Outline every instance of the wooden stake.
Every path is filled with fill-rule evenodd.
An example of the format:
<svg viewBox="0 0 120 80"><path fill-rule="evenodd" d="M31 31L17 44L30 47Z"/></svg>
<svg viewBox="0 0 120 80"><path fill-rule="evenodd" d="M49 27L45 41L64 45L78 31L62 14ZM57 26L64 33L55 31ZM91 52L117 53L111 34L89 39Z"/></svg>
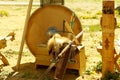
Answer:
<svg viewBox="0 0 120 80"><path fill-rule="evenodd" d="M5 65L9 65L9 63L5 56L1 54L3 53L0 52L0 61L1 59L4 64Z"/></svg>
<svg viewBox="0 0 120 80"><path fill-rule="evenodd" d="M28 11L27 9L27 14L25 22L23 34L20 48L18 57L17 66L17 70L19 70L20 66L21 59L22 57L22 53L24 45L26 32L28 24L28 22L30 15L32 6L33 0L30 0L29 2Z"/></svg>
<svg viewBox="0 0 120 80"><path fill-rule="evenodd" d="M116 22L114 21L116 21L114 15L114 0L103 0L103 4L102 15L101 21L102 31L102 78L104 78L106 73L109 71L109 72L114 73L114 34L115 26Z"/></svg>

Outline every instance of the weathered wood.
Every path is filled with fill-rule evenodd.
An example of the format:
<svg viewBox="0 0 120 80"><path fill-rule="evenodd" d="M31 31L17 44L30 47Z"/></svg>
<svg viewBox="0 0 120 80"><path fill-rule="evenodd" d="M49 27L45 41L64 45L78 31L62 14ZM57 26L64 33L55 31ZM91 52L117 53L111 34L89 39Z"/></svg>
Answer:
<svg viewBox="0 0 120 80"><path fill-rule="evenodd" d="M114 58L114 64L117 70L120 71L120 67L118 63L117 62L118 58L119 60L120 54L119 52L118 54L114 48L115 57ZM97 51L101 54L99 55L103 55L102 52L102 46L98 46L100 47L97 47Z"/></svg>
<svg viewBox="0 0 120 80"><path fill-rule="evenodd" d="M101 56L102 54L102 46L98 46L97 49L97 50L100 54Z"/></svg>
<svg viewBox="0 0 120 80"><path fill-rule="evenodd" d="M62 56L63 57L60 57L59 61L56 65L55 73L54 76L54 80L63 80L63 77L66 71L69 58L71 51L72 46L70 46L64 53ZM65 44L64 48L66 46Z"/></svg>
<svg viewBox="0 0 120 80"><path fill-rule="evenodd" d="M74 57L75 63L68 63L67 65L67 69L73 69L78 70L80 75L82 75L86 69L86 61L85 48L84 46L79 46L81 47L80 50L79 54L78 54ZM42 65L49 66L51 62L52 58L52 56L49 56L48 52L46 51L48 51L46 47L41 47L41 49L40 47L38 51L40 51L40 54L36 55L36 59L35 64L36 68L38 65Z"/></svg>
<svg viewBox="0 0 120 80"><path fill-rule="evenodd" d="M79 46L80 48L79 57L78 55L79 59L78 57L79 63L79 73L81 76L85 74L84 73L86 70L86 62L87 58L85 54L85 47L81 46Z"/></svg>
<svg viewBox="0 0 120 80"><path fill-rule="evenodd" d="M117 62L118 58L120 57L120 53L116 55L114 60L115 66L120 73L120 67L118 63Z"/></svg>
<svg viewBox="0 0 120 80"><path fill-rule="evenodd" d="M55 62L52 62L48 68L47 69L43 74L41 75L40 80L43 80L46 74L47 75L48 72L52 69L52 67L54 67L58 63L57 67L56 67L57 68L55 72L56 74L55 74L55 78L56 78L55 80L61 80L61 77L63 76L64 72L67 69L64 69L65 67L68 67L66 65L68 61L68 59L71 58L69 56L70 55L70 52L73 51L71 50L73 48L71 47L72 45L75 42L75 39L72 40L71 42L68 43L69 44L63 45L64 46L63 49L61 49L61 52L54 58ZM79 34L77 34L76 39L78 39L79 37L82 36L83 31L81 31ZM77 52L79 52L81 48L77 48ZM64 71L61 71L62 69L64 69ZM58 77L57 79L56 77ZM75 52L76 52L76 49ZM66 62L64 63L64 62ZM60 65L60 64L62 64ZM60 74L62 74L60 75ZM77 46L76 46L77 47ZM62 48L62 47L61 48ZM71 51L70 50L71 50ZM66 61L65 60L66 60ZM61 72L60 71L61 71ZM59 79L60 78L60 79Z"/></svg>
<svg viewBox="0 0 120 80"><path fill-rule="evenodd" d="M41 7L45 6L46 5L55 4L64 5L64 0L40 0Z"/></svg>
<svg viewBox="0 0 120 80"><path fill-rule="evenodd" d="M43 10L37 9L39 10L36 10L30 18L30 20L29 17L30 15L32 4L33 0L30 0L29 4L28 9L26 20L23 33L21 44L19 53L17 65L17 69L21 68L20 67L20 60L21 62L22 53L24 45L24 40L25 34L26 36L26 41L30 50L36 58L35 64L37 65L35 66L40 65L49 65L51 57L47 55L44 55L44 53L47 53L47 47L44 47L44 50L42 45L42 47L38 46L41 44L46 44L48 39L48 37L46 35L47 32L50 27L54 27L55 29L60 30L62 31L63 27L62 28L63 24L63 21L64 19L68 21L69 21L70 17L71 16L73 12L67 8L63 6L59 6L57 5L53 7L54 6L50 6L45 9L45 7L43 7ZM80 65L83 65L79 62L82 60L82 56L80 61L80 56L82 54L86 55L85 54L83 50L84 50L84 45L83 47L82 45L83 48L79 49L81 50L80 55L78 55L75 56L76 63L74 64L68 64L67 68L72 69L81 70L80 67ZM83 30L82 29L81 24L78 18L76 16L75 23L73 29L73 33L74 31L75 35L79 33L79 32ZM81 36L78 40L79 40L80 43L82 39L82 38ZM64 0L60 0L62 1L62 5L64 4ZM26 28L28 32L27 35L26 33ZM66 11L65 12L65 13L62 12ZM28 23L28 18L29 20L29 21ZM40 0L43 1L45 0ZM41 59L38 58L43 58ZM28 43L27 41L28 39ZM43 60L44 58L44 62ZM42 57L43 56L45 57Z"/></svg>
<svg viewBox="0 0 120 80"><path fill-rule="evenodd" d="M7 47L7 40L11 40L11 41L15 40L15 33L13 32L9 33L5 38L1 38L0 41L0 49L5 49L3 48ZM1 59L4 64L5 65L9 65L9 63L5 56L0 52L0 61Z"/></svg>
<svg viewBox="0 0 120 80"><path fill-rule="evenodd" d="M48 33L52 30L50 29L55 29L58 33L63 34L61 33L65 34L64 33L66 34L68 32L64 32L63 27L63 20L70 21L70 18L73 12L69 9L63 6L59 5L48 5L50 6L45 6L42 8L37 9L31 16L29 20L28 27L27 26L26 41L27 45L30 50L34 56L41 54L41 52L39 50L40 46L39 45L43 44L47 44L48 38L49 40ZM81 23L80 22L77 16L75 20L74 27L72 29L75 35L76 35L80 32L82 31ZM81 42L82 38L82 36L77 40L80 42Z"/></svg>
<svg viewBox="0 0 120 80"><path fill-rule="evenodd" d="M115 25L116 21L115 23L114 10L114 0L103 0L103 4L102 15L101 23L102 29L102 49L103 47L102 52L102 77L104 77L107 72L110 71L112 73L114 73L114 35Z"/></svg>
<svg viewBox="0 0 120 80"><path fill-rule="evenodd" d="M9 63L5 56L0 53L0 60L2 60L2 61L6 67L7 64L8 66L9 64Z"/></svg>
<svg viewBox="0 0 120 80"><path fill-rule="evenodd" d="M76 45L77 44L81 44L79 42L75 37L75 35L71 27L68 23L69 22L65 21L65 26L67 30L68 31L72 33L74 35L72 35L75 40Z"/></svg>
<svg viewBox="0 0 120 80"><path fill-rule="evenodd" d="M24 45L26 33L27 29L28 23L30 16L32 6L33 0L30 0L29 2L28 11L27 9L27 14L25 22L24 29L21 42L19 53L18 57L17 66L17 70L19 70L20 66L21 59L22 57L22 53Z"/></svg>
<svg viewBox="0 0 120 80"><path fill-rule="evenodd" d="M51 58L48 54L48 52L47 47L43 46L40 45L42 44L46 44L48 40L48 36L46 35L48 32L48 31L51 27L55 29L57 29L57 31L63 32L63 20L65 19L66 21L70 21L70 18L73 12L67 8L63 6L59 5L48 5L50 6L46 6L42 8L40 8L34 12L32 16L30 18L28 26L26 38L26 42L29 48L32 53L36 58L35 64L37 65L35 66L40 65L48 65L46 66L50 65L51 61L50 63L50 58ZM86 55L84 54L86 53L81 53L80 51L80 55L78 55L75 56L76 63L72 64L68 63L68 64L67 68L72 69L81 70L80 65L83 65L81 64L80 63L80 56L82 54ZM82 29L79 19L76 17L73 29L73 31L75 34L76 36L80 31L81 33ZM77 40L81 43L82 37L82 36ZM81 50L82 51L84 48L81 49ZM81 59L83 58L85 57L81 57ZM65 12L65 13L62 12L66 11ZM52 15L49 15L50 14Z"/></svg>

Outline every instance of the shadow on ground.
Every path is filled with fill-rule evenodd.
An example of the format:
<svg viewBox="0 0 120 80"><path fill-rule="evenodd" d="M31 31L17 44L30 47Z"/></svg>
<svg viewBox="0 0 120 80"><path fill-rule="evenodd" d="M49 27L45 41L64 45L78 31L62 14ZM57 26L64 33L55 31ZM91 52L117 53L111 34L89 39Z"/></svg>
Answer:
<svg viewBox="0 0 120 80"><path fill-rule="evenodd" d="M25 63L20 65L20 70L18 71L16 71L16 66L13 67L14 72L10 73L6 80L40 80L38 79L47 68L47 66L38 66L37 70L35 67L35 64L33 63ZM77 80L75 79L79 76L77 72L78 71L72 70L67 70L65 75L64 76L64 80ZM47 76L46 74L45 80L53 80L54 72L55 69L53 68L48 74Z"/></svg>

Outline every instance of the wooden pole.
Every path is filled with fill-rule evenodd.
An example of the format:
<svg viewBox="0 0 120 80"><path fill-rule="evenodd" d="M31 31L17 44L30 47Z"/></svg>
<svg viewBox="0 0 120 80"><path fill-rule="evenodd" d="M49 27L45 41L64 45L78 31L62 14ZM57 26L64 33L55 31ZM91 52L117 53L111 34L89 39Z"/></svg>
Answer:
<svg viewBox="0 0 120 80"><path fill-rule="evenodd" d="M104 78L106 73L109 71L109 72L114 73L114 32L116 23L115 20L116 22L114 15L114 0L103 0L102 15L101 21L102 31L102 78Z"/></svg>
<svg viewBox="0 0 120 80"><path fill-rule="evenodd" d="M3 53L0 52L0 58L4 64L5 65L9 65L9 63L5 56L1 54Z"/></svg>
<svg viewBox="0 0 120 80"><path fill-rule="evenodd" d="M23 34L21 43L18 57L17 66L17 70L19 70L20 66L21 59L22 57L22 53L24 45L26 32L28 24L28 22L30 15L32 6L33 0L30 0L29 2L28 11L27 9L27 14L25 22Z"/></svg>
<svg viewBox="0 0 120 80"><path fill-rule="evenodd" d="M63 80L64 75L66 71L67 65L69 58L69 57L71 53L71 51L73 47L70 45L70 47L66 50L62 56L63 57L60 57L59 61L56 65L55 73L54 76L54 80ZM65 48L63 47L67 46L67 44L61 47Z"/></svg>

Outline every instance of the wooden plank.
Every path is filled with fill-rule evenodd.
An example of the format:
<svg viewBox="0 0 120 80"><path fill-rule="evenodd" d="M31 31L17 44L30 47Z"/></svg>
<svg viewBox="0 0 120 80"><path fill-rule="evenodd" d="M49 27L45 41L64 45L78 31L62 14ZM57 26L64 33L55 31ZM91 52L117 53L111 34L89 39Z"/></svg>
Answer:
<svg viewBox="0 0 120 80"><path fill-rule="evenodd" d="M102 27L102 49L103 47L102 52L102 79L108 71L111 71L109 72L114 73L114 34L115 24L114 9L114 0L103 0L103 7L102 12L103 10L102 15L101 25Z"/></svg>
<svg viewBox="0 0 120 80"><path fill-rule="evenodd" d="M85 47L82 47L79 54L80 59L79 57L80 62L80 66L79 64L80 67L79 72L80 75L84 75L84 73L86 70L86 58L85 51Z"/></svg>
<svg viewBox="0 0 120 80"><path fill-rule="evenodd" d="M37 55L35 63L37 64L35 65L48 65L46 66L50 65L51 61L50 60L52 59L51 56L41 55Z"/></svg>
<svg viewBox="0 0 120 80"><path fill-rule="evenodd" d="M47 47L38 47L37 51L36 52L40 53L35 56L37 57L37 55L41 54L39 55L44 55L49 56L48 49Z"/></svg>
<svg viewBox="0 0 120 80"><path fill-rule="evenodd" d="M84 70L85 72L86 66L86 62L85 49L83 45L80 50L80 53L76 55L74 59L75 59L75 63L72 63L68 62L67 67L69 69L75 69L79 71L79 74L83 74ZM46 54L42 53L40 55L36 55L36 59L35 64L38 65L42 65L49 66L51 62L52 57L45 53ZM41 49L42 49L42 48L41 47ZM43 50L44 50L44 49L43 48ZM46 52L46 51L45 50L45 52Z"/></svg>

